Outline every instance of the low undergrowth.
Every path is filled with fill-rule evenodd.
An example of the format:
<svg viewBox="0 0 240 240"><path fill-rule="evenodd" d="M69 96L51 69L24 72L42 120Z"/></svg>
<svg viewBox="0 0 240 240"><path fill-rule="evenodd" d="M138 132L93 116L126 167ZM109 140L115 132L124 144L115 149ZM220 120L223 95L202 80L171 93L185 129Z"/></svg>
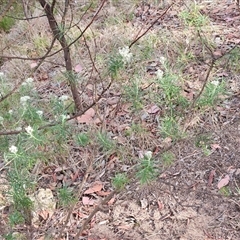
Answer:
<svg viewBox="0 0 240 240"><path fill-rule="evenodd" d="M15 81L11 75L4 71L0 73L0 85L2 100L0 97L0 148L4 165L1 170L5 170L6 176L9 186L4 195L11 206L8 217L9 231L6 235L5 239L13 239L14 228L20 224L33 224L34 203L31 197L41 186L42 173L43 169L59 166L73 167L74 161L78 162L77 166L84 175L90 166L92 174L97 174L101 172L101 168L106 168L109 174L105 181L109 181L109 189L115 188L119 191L124 191L125 187L137 181L141 184L147 184L153 181L160 174L162 170L174 164L175 156L171 151L171 147L178 141L192 137L193 133L190 129L197 127L196 116L205 117L209 111L221 106L230 93L226 79L215 74L222 62L229 56L229 64L237 71L237 62L236 49L218 57L213 56L211 37L205 26L211 21L205 16L193 5L178 13L181 27L188 30L194 37L186 41L180 33L170 33L163 29L161 31L153 29L150 34L151 45L147 33L137 43L129 48L126 43L132 43L131 34L127 31L128 38L124 39L120 34L116 37L120 40L114 50L105 52L108 45L112 47L115 43L116 36L107 36L102 35L103 30L100 23L95 23L94 30L97 41L89 35L80 43L75 42L76 48L72 54L77 57L77 49L84 45L84 53L95 47L98 55L91 64L91 72L87 72L88 80L86 85L82 79L87 76L75 66L74 79L79 86L85 86L81 90L83 98L83 114L77 115L72 95L53 92L46 97L39 89L38 82L32 75L26 78L15 91L10 94ZM74 184L64 181L54 188L57 205L68 210L80 200L82 193L74 190ZM43 35L41 39L33 35L32 48L38 48L40 54L48 44ZM207 155L209 147L209 138L196 137L196 145ZM105 22L106 26L119 28L122 32L122 21L116 22L108 17ZM202 68L197 72L203 79L196 79L191 71L185 69L196 67L196 63ZM177 36L178 40L159 54L167 43L163 41L172 34L172 42ZM67 71L59 71L53 80L66 78ZM106 87L105 80L112 81L112 87L102 94L100 90ZM103 52L95 45L99 39L106 44ZM169 144L161 147L160 151L154 152L161 142ZM91 76L99 74L98 79L94 82ZM87 107L85 96L90 96L89 104ZM110 103L111 96L118 100L114 103ZM107 162L116 161L113 168ZM124 24L126 20L122 10L121 14ZM223 188L222 192L227 196L228 190ZM95 101L99 95L104 101ZM54 83L61 85L62 80ZM68 30L62 32L68 36ZM80 68L84 68L84 64L80 64ZM96 71L96 66L102 66ZM73 156L78 151L78 157ZM137 28L133 30L137 33Z"/></svg>

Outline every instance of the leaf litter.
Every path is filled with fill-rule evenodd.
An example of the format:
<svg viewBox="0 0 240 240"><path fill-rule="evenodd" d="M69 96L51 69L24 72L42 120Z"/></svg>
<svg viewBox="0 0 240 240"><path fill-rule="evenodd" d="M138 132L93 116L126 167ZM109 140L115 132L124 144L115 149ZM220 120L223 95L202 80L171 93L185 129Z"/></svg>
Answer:
<svg viewBox="0 0 240 240"><path fill-rule="evenodd" d="M156 239L228 239L239 239L240 237L235 219L239 211L235 203L230 201L217 191L226 185L235 193L231 197L235 199L236 187L240 185L240 174L236 174L237 170L231 174L235 181L230 181L230 174L227 169L231 166L239 171L238 163L240 155L239 148L239 135L235 127L239 125L237 111L239 107L239 99L230 103L231 109L226 109L226 115L214 125L209 122L209 118L198 116L189 121L189 129L194 132L198 128L196 132L213 133L214 143L209 145L212 151L211 157L204 154L194 155L194 152L200 150L194 143L194 139L186 139L176 144L171 137L163 137L159 134L151 135L151 141L133 136L126 138L123 132L131 128L132 123L139 123L139 117L132 114L131 103L120 104L110 125L106 124L109 132L115 133L116 137L123 137L122 145L131 144L134 153L144 157L145 148L154 152L154 148L158 149L172 148L177 160L169 168L162 164L162 159L156 153L155 160L161 170L161 176L148 186L141 186L136 183L129 186L126 193L112 198L109 202L110 208L97 213L89 228L85 232L89 239L152 239L152 235ZM98 201L111 193L109 185L102 183L109 182L108 169L121 168L121 162L117 157L110 159L108 166L103 156L98 156L98 159L103 159L101 167L105 169L88 178L90 187L83 191L82 201L79 201L77 208L82 211L71 216L71 225L67 234L73 235L74 230L91 212ZM42 184L45 187L43 197L51 201L53 207L56 203L49 187L52 180L57 184L62 183L67 179L70 187L82 180L82 172L74 175L77 171L71 166L66 166L61 169L56 167L47 170L51 172L44 174ZM202 10L214 20L214 24L220 25L225 21L230 31L235 32L231 25L238 26L240 20L232 4L226 12L223 1L214 1L213 6L209 4ZM187 87L187 97L191 100L198 89L202 86L201 73L206 71L205 66L189 64L183 72L190 75L189 83ZM154 17L162 10L157 8L152 4L143 3L136 6L136 16L132 24L148 25ZM36 212L45 220L50 220L50 214L56 221L48 222L49 226L59 226L58 216L62 215L61 210L54 207L50 209L44 208ZM166 20L161 22L162 26L172 27L174 21L176 25L176 31L179 31L178 9L174 8L166 17ZM93 125L97 112L91 107L83 116L77 117L78 124ZM145 108L149 115L158 114L161 108L154 103L148 104ZM155 133L160 133L154 118L143 117L141 121L150 124ZM106 96L107 103L115 108L118 103L118 93L111 99ZM93 157L90 153L81 149L75 154L74 163L81 155ZM238 35L229 35L228 41L237 42ZM48 81L48 75L44 73L39 75L39 79ZM82 73L82 66L79 64L74 67L77 73ZM89 96L92 96L92 86L89 90ZM218 217L225 214L223 220ZM215 220L222 220L219 228L219 222ZM103 111L102 118L104 119L105 114ZM221 54L218 49L216 54ZM229 73L223 73L228 77ZM128 158L127 154L122 158ZM195 51L200 52L196 47ZM94 163L99 164L100 160Z"/></svg>

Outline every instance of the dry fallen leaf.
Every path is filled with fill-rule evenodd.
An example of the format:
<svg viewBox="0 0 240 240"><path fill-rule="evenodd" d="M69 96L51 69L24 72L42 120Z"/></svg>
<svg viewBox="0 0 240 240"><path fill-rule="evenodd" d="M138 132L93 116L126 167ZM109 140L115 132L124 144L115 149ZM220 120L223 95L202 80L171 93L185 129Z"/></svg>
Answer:
<svg viewBox="0 0 240 240"><path fill-rule="evenodd" d="M99 196L106 196L110 194L112 192L107 191L109 192L99 191L95 193Z"/></svg>
<svg viewBox="0 0 240 240"><path fill-rule="evenodd" d="M157 105L153 105L151 106L147 109L148 114L149 113L150 114L154 114L160 111L160 109Z"/></svg>
<svg viewBox="0 0 240 240"><path fill-rule="evenodd" d="M88 189L83 193L85 194L89 194L101 191L103 187L103 183L99 181L95 181L97 182L93 183L93 185Z"/></svg>
<svg viewBox="0 0 240 240"><path fill-rule="evenodd" d="M94 199L90 199L89 197L84 196L83 198L82 196L82 201L83 205L91 205L91 206L95 204L95 200Z"/></svg>
<svg viewBox="0 0 240 240"><path fill-rule="evenodd" d="M221 146L218 144L211 144L211 149L214 151L218 149L221 149Z"/></svg>
<svg viewBox="0 0 240 240"><path fill-rule="evenodd" d="M228 184L230 179L229 175L227 175L219 181L218 186L217 184L218 189L220 189Z"/></svg>
<svg viewBox="0 0 240 240"><path fill-rule="evenodd" d="M80 73L82 70L82 66L79 64L77 64L74 69L76 71L74 72Z"/></svg>
<svg viewBox="0 0 240 240"><path fill-rule="evenodd" d="M160 211L164 209L164 204L159 201L157 201L158 205L159 212Z"/></svg>
<svg viewBox="0 0 240 240"><path fill-rule="evenodd" d="M92 108L88 109L85 113L85 114L82 115L78 117L77 116L77 121L80 123L84 123L88 124L93 123L93 118L95 114L95 110Z"/></svg>
<svg viewBox="0 0 240 240"><path fill-rule="evenodd" d="M32 69L34 68L39 64L37 62L32 62L30 65L31 70Z"/></svg>
<svg viewBox="0 0 240 240"><path fill-rule="evenodd" d="M108 205L112 205L114 203L115 199L115 197L113 197L108 203Z"/></svg>

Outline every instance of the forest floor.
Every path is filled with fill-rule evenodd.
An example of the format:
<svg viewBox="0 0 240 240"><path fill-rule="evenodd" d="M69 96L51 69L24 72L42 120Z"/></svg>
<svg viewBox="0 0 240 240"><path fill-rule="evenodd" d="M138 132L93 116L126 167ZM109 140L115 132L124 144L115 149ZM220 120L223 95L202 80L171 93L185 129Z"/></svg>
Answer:
<svg viewBox="0 0 240 240"><path fill-rule="evenodd" d="M142 240L154 239L165 240L169 239L192 240L240 240L240 69L239 65L240 57L240 12L234 2L216 0L214 1L199 1L200 12L209 19L208 38L221 41L221 47L214 49L216 56L227 49L235 48L235 60L230 63L231 57L215 66L210 75L210 80L218 78L226 82L229 95L214 106L203 111L192 108L192 112L188 112L182 126L186 134L177 140L159 135L159 120L165 112L160 103L156 103L143 94L145 100L139 109L132 110L132 99L121 99L121 89L129 83L128 72L123 73L121 82L116 82L98 104L91 116L97 120L90 123L86 120L79 118L77 123L79 131L100 129L104 128L118 144L120 150L106 152L96 149L76 148L70 142L68 153L64 160L53 157L52 164L39 164L35 172L39 179L38 189L48 189L56 197L56 189L64 183L77 191L86 170L81 163L83 159L95 158L92 169L82 190L83 194L77 203L63 232L65 237L58 236L64 224L69 209L56 206L51 212L38 212L38 222L29 226L25 225L17 226L14 231L23 234L21 239L73 239L79 228L100 201L111 192L111 180L116 172L131 172L137 162L130 159L132 155L139 156L146 150L151 151L159 169L159 174L151 183L142 185L135 179L123 191L117 194L95 214L80 239L97 240ZM192 44L184 53L191 52L196 56L201 55L202 47L190 27L187 31L179 16L180 12L187 6L183 1L177 1L149 31L150 36L161 36L161 30L164 36L153 46L147 58L141 61L140 71L143 81L140 87L143 93L148 88L161 65L159 58L163 52L174 72L178 75L175 59L180 56L178 49L182 44L186 44L187 34L193 39ZM168 4L149 3L137 1L139 3L131 5L129 19L123 19L124 24L114 24L114 12L122 11L120 3L105 8L96 25L97 32L96 43L100 51L105 51L105 43L115 35L117 46L122 42L117 36L128 34L133 37L140 29L147 29L153 21L165 11ZM203 85L209 64L211 55L207 54L201 59L190 58L186 59L182 56L182 64L179 68L179 73L185 81L185 94L190 100ZM36 90L47 99L49 94L63 95L68 93L64 86L56 86L53 80L57 70L47 64L34 75ZM9 76L16 77L15 67L19 70L24 69L27 65L19 66L16 62L10 61L2 64L1 71L8 72ZM6 234L9 228L7 221L9 207L3 207L2 212L0 233ZM19 38L17 43L26 49L31 47L28 38L24 41ZM10 40L19 35L20 30L13 27L8 36ZM104 18L111 15L113 19L105 25L109 28L101 30ZM7 169L1 169L1 177L5 179ZM170 153L169 157L162 158L162 152ZM55 64L62 64L60 56L56 59ZM43 22L39 29L47 29ZM40 23L35 21L35 32ZM92 15L85 15L86 22ZM127 9L127 3L123 1L124 9ZM87 66L83 59L81 65ZM112 32L111 36L107 35L107 31ZM91 81L88 86L91 93ZM128 149L123 154L122 149ZM75 59L76 66L79 61ZM141 126L140 131L136 126Z"/></svg>

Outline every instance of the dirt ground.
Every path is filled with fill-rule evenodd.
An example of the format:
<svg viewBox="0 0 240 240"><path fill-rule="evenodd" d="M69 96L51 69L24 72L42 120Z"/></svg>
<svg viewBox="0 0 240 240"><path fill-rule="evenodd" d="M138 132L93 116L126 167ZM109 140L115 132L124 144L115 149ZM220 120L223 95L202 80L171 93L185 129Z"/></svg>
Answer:
<svg viewBox="0 0 240 240"><path fill-rule="evenodd" d="M197 118L193 119L189 116L188 137L179 141L163 143L154 132L157 128L155 124L157 115L151 116L146 123L146 127L151 126L152 135L144 139L143 143L150 146L154 143L152 149L154 153L154 159L159 162L160 173L156 180L148 185L141 185L137 182L133 183L124 191L115 196L112 203L99 210L91 221L88 228L79 239L98 240L148 240L152 239L161 240L236 240L240 239L240 93L240 76L224 70L229 85L234 86L234 94L225 100L218 106L203 114L193 113ZM218 26L219 32L227 38L223 45L227 48L240 43L240 14L235 4L228 1L219 1L201 1L203 13L209 16L212 25ZM41 225L19 228L19 232L27 231L31 239L60 239L56 237L65 219L67 211L59 208L53 214L51 218L41 221ZM75 208L65 231L65 239L73 239L77 230L93 209L93 206L86 206L80 201ZM87 181L89 187L92 182L98 181L105 182L105 189L111 189L109 180L118 170L131 169L132 165L119 162L102 171L101 166L96 167L96 171ZM133 24L149 24L158 14L154 4L139 3L133 18ZM177 13L173 10L166 14L161 24L166 28L174 24L178 25ZM161 163L161 149L167 146L175 158L169 165ZM56 170L56 165L44 170L43 176L39 188L49 188L52 178L44 177ZM122 125L138 121L138 116L132 116L124 118L120 113L113 121L116 126L120 121ZM81 153L72 149L72 162L77 162ZM68 168L68 172L64 172L66 178L75 172L76 165ZM50 82L44 80L40 89L48 89L52 86ZM219 190L218 185L224 178L228 178L227 185ZM140 148L141 142L134 145L135 141L131 141L133 151ZM0 231L4 232L6 222L2 218ZM198 74L202 66L199 66L191 75ZM117 138L124 145L124 139L120 139L119 135L113 131ZM3 209L3 216L7 215L8 209ZM77 188L77 181L71 186ZM103 198L97 196L93 196L98 200ZM147 73L148 63L144 67ZM154 26L155 30L159 26Z"/></svg>

